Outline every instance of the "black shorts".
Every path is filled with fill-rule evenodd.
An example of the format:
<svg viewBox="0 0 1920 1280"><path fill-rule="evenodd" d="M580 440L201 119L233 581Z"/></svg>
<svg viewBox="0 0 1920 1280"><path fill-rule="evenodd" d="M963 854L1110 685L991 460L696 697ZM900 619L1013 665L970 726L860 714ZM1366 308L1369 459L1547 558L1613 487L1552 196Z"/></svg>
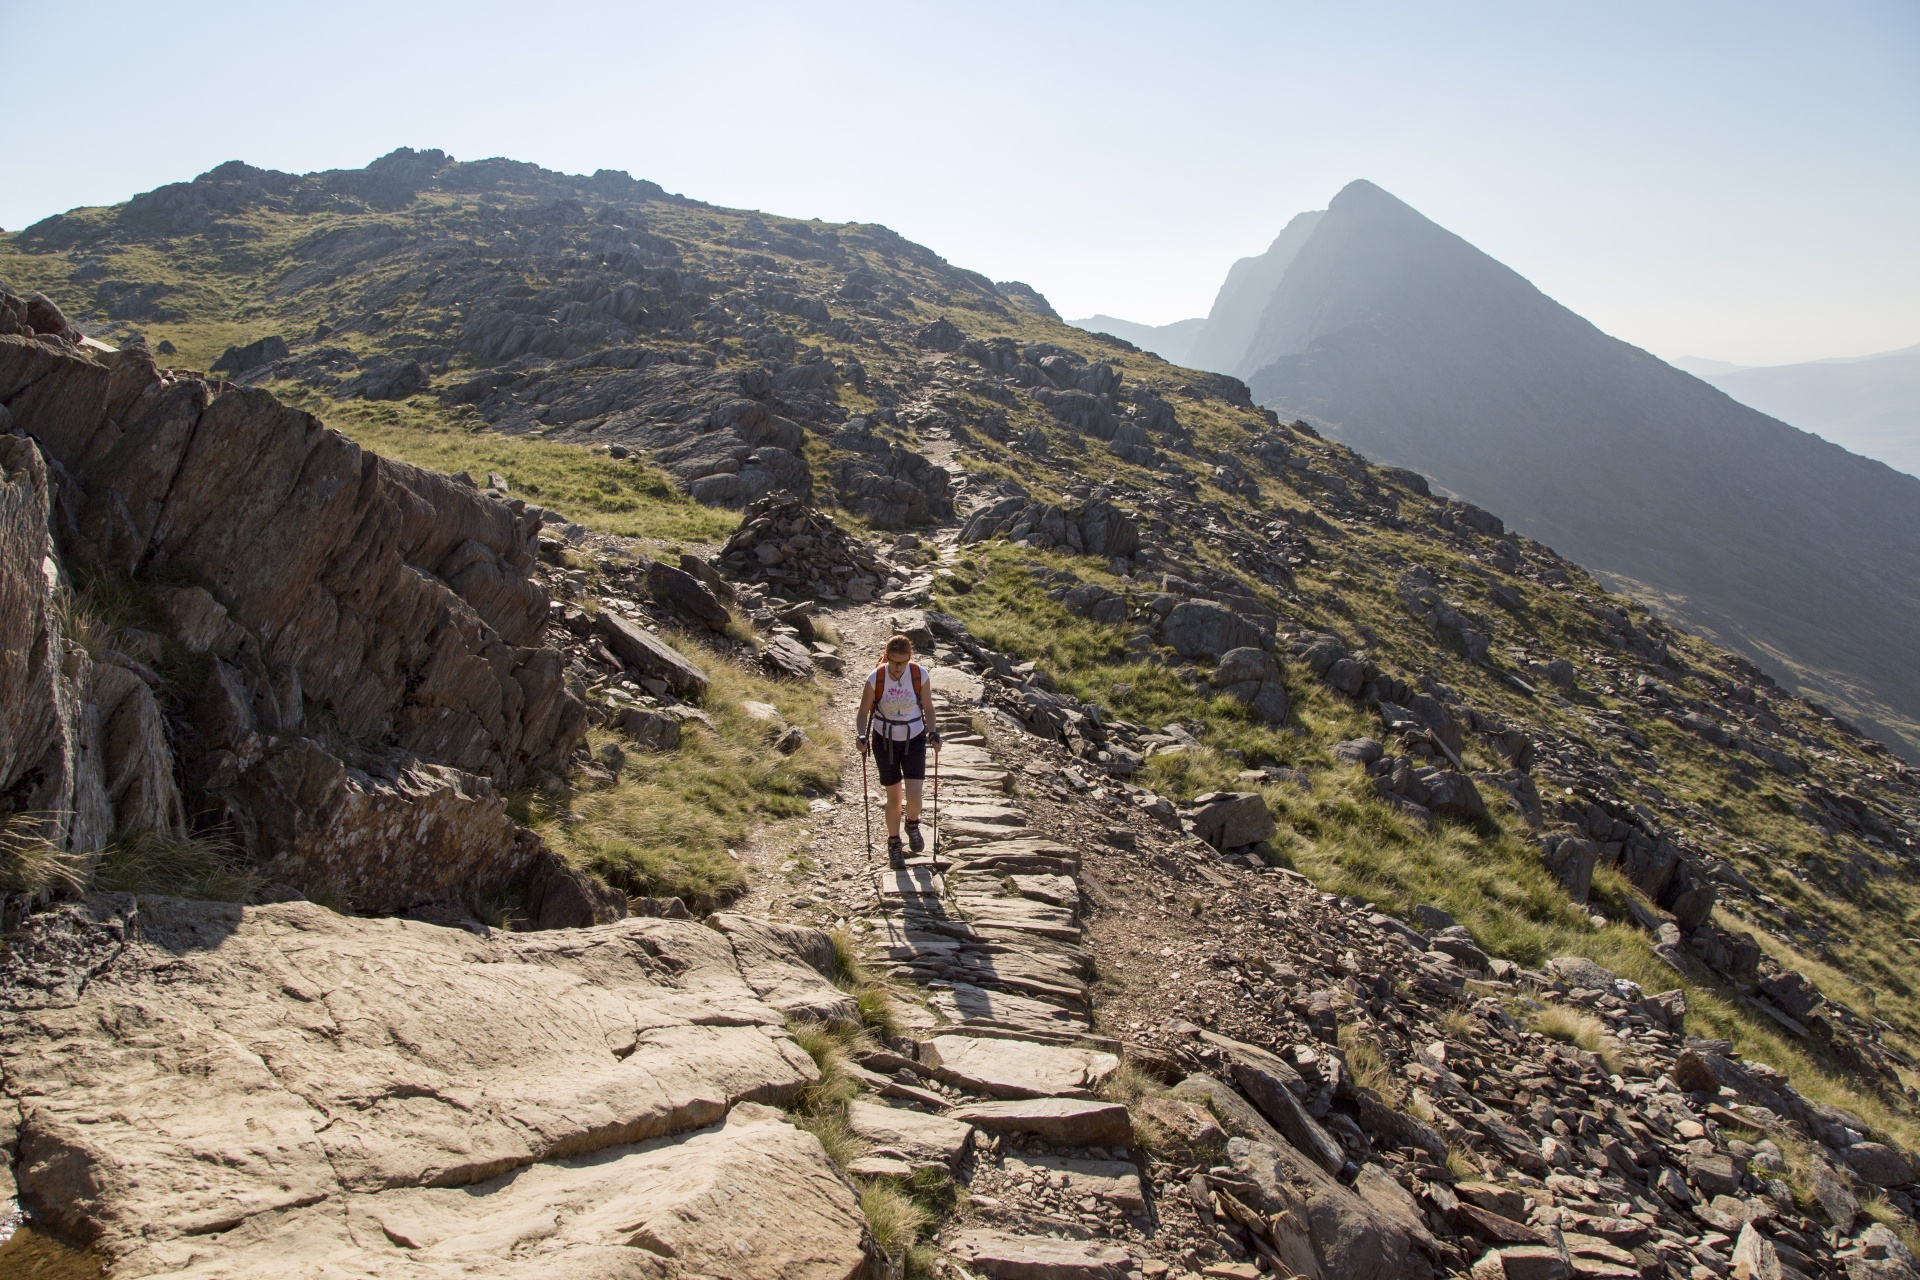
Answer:
<svg viewBox="0 0 1920 1280"><path fill-rule="evenodd" d="M926 777L926 734L922 732L905 741L891 740L876 732L871 739L872 753L882 786L890 787L899 783L904 779L921 780Z"/></svg>

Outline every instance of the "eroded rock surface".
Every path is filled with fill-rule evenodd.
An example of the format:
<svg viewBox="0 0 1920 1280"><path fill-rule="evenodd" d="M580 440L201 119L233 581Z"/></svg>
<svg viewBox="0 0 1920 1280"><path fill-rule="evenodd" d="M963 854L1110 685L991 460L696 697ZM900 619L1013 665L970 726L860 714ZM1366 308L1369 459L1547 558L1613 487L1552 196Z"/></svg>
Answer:
<svg viewBox="0 0 1920 1280"><path fill-rule="evenodd" d="M815 1140L765 1105L787 1103L818 1071L750 981L726 934L691 922L642 918L590 929L487 937L416 922L349 918L303 902L251 908L105 895L33 916L15 937L0 982L10 1033L0 1051L8 1104L19 1104L19 1193L48 1229L114 1257L117 1275L255 1276L318 1266L340 1274L415 1276L851 1276L862 1263L863 1227L852 1190ZM823 941L791 928L756 935L754 965L765 968L785 938L792 967Z"/></svg>

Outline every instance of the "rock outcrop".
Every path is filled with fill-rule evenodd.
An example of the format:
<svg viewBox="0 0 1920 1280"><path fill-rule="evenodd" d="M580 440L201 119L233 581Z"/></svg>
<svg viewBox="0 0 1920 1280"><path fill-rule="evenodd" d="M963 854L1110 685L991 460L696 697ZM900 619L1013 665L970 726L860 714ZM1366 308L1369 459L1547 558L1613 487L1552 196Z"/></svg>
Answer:
<svg viewBox="0 0 1920 1280"><path fill-rule="evenodd" d="M179 831L184 807L200 828L220 827L269 877L379 911L455 892L494 892L528 870L535 848L506 817L499 793L537 773L561 771L584 725L584 708L563 688L560 655L540 643L549 605L530 575L538 517L447 477L375 456L265 392L161 374L142 349L89 354L52 332L0 335L0 404L13 431L5 452L8 633L31 637L21 681L8 683L9 744L0 774L6 812L58 812L59 841L79 852L141 829ZM153 669L115 646L94 661L61 632L56 606L76 570L139 595L169 633L137 636L150 658L175 656L174 729L161 733Z"/></svg>
<svg viewBox="0 0 1920 1280"><path fill-rule="evenodd" d="M13 1030L0 1045L7 1109L18 1107L18 1192L49 1230L106 1254L118 1275L253 1276L312 1269L435 1280L457 1276L687 1277L716 1275L847 1280L866 1264L856 1193L813 1138L776 1111L819 1073L759 991L796 991L826 942L797 929L759 928L748 961L722 933L687 921L636 919L592 930L485 936L411 921L352 919L304 902L253 908L105 895L36 915L14 936L0 978L0 1006ZM771 989L753 975L780 972Z"/></svg>

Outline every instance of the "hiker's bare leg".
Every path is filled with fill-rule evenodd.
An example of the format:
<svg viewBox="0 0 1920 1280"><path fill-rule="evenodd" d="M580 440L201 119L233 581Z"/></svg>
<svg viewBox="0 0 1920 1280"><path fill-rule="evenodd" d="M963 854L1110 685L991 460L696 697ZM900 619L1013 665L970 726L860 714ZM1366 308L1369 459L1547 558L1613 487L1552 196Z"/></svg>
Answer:
<svg viewBox="0 0 1920 1280"><path fill-rule="evenodd" d="M906 818L910 820L918 820L921 814L924 779L908 779L904 781Z"/></svg>
<svg viewBox="0 0 1920 1280"><path fill-rule="evenodd" d="M886 788L885 812L888 833L890 837L900 837L902 828L902 784L896 783ZM908 783L916 792L912 804L913 813L917 816L918 810L917 783Z"/></svg>

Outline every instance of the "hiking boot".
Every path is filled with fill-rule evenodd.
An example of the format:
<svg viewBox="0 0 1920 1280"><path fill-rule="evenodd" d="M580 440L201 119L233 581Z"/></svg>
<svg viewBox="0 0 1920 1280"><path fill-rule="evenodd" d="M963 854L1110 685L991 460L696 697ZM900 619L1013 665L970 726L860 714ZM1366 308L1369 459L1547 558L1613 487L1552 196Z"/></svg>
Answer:
<svg viewBox="0 0 1920 1280"><path fill-rule="evenodd" d="M904 865L905 855L900 837L894 836L887 839L887 856L890 865L896 867Z"/></svg>
<svg viewBox="0 0 1920 1280"><path fill-rule="evenodd" d="M908 845L912 852L917 855L924 851L926 844L920 825L916 820L905 824L906 837Z"/></svg>

